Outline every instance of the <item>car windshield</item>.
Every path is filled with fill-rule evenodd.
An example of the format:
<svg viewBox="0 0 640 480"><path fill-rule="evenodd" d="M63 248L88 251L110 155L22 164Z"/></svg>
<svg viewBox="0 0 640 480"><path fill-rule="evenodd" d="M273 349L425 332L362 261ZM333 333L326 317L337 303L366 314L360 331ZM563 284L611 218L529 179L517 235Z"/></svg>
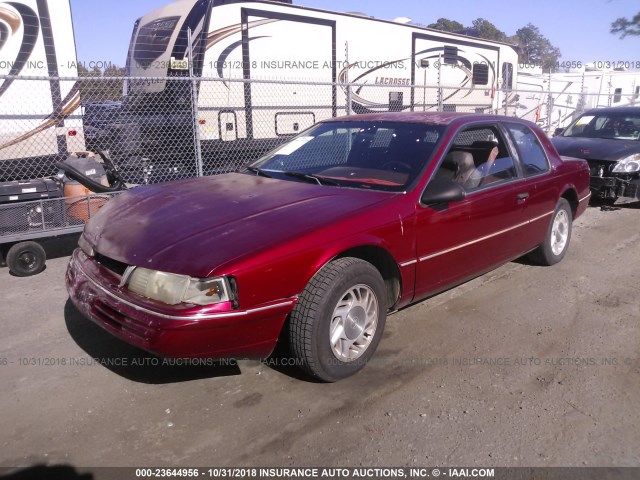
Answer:
<svg viewBox="0 0 640 480"><path fill-rule="evenodd" d="M344 122L336 121L317 124L252 164L247 170L253 173L283 179L336 186L391 191L403 191L413 183L428 162L444 130L442 126L396 122L382 122L362 121Z"/></svg>
<svg viewBox="0 0 640 480"><path fill-rule="evenodd" d="M586 114L580 117L566 129L562 136L570 137L608 138L624 140L640 140L640 113L636 114L606 113L608 114Z"/></svg>

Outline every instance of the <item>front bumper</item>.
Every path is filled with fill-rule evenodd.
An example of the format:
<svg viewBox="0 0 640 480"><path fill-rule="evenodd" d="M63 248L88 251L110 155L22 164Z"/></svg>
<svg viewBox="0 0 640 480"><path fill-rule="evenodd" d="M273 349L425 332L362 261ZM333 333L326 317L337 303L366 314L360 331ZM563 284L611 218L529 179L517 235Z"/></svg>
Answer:
<svg viewBox="0 0 640 480"><path fill-rule="evenodd" d="M179 358L249 358L262 359L270 355L274 348L286 318L296 303L296 298L287 298L246 310L215 311L215 307L202 307L187 309L165 305L139 297L118 286L120 277L84 254L80 249L76 249L71 258L66 275L66 283L70 298L78 310L85 316L115 336L134 346L164 357Z"/></svg>
<svg viewBox="0 0 640 480"><path fill-rule="evenodd" d="M640 201L640 179L625 180L617 177L606 177L592 176L590 179L590 187L593 193L594 197L605 200L623 199L629 201Z"/></svg>

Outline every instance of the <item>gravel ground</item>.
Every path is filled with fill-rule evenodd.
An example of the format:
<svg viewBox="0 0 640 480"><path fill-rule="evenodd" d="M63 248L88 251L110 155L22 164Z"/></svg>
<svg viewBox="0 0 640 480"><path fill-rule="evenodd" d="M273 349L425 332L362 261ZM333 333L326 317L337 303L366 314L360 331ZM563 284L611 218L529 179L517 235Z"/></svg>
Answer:
<svg viewBox="0 0 640 480"><path fill-rule="evenodd" d="M576 223L569 253L558 266L544 268L517 261L457 288L390 316L383 339L373 360L359 375L334 384L317 384L300 377L295 369L270 362L243 361L201 368L152 364L154 358L117 340L80 316L67 300L63 279L68 257L49 259L46 271L33 278L17 278L0 268L3 297L0 319L3 330L0 362L0 467L26 467L34 465L67 465L86 471L99 466L410 466L422 465L503 466L640 466L640 304L638 297L640 254L639 210L634 208L606 211L591 207Z"/></svg>

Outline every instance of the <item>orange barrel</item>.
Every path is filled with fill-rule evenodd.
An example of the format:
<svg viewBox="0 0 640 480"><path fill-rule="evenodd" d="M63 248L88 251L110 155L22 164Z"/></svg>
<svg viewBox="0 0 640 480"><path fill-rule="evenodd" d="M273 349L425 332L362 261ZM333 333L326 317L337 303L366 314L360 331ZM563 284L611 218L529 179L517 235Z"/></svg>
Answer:
<svg viewBox="0 0 640 480"><path fill-rule="evenodd" d="M86 222L88 218L97 212L106 202L109 198L103 197L91 198L89 197L93 192L76 181L65 176L63 180L64 182L64 194L68 219ZM91 179L108 187L109 185L103 165L97 161L94 154L90 152L79 152L71 155L64 161Z"/></svg>

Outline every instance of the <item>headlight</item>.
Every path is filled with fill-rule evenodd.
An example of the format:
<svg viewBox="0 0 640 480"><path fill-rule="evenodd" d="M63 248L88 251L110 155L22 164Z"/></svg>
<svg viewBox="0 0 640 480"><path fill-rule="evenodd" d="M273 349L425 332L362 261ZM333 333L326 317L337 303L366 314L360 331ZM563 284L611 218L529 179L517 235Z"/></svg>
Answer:
<svg viewBox="0 0 640 480"><path fill-rule="evenodd" d="M187 303L199 305L208 305L232 300L231 290L227 279L223 277L207 279L198 279L187 276L157 271L140 267L136 267L130 275L128 281L128 287L130 291L154 300L160 301L170 305L176 305L180 303Z"/></svg>
<svg viewBox="0 0 640 480"><path fill-rule="evenodd" d="M94 250L92 246L91 246L84 236L84 234L81 234L78 241L78 246L87 256L92 257L94 256Z"/></svg>
<svg viewBox="0 0 640 480"><path fill-rule="evenodd" d="M615 166L611 172L618 173L634 173L640 171L640 154L634 154L630 156L619 161Z"/></svg>

